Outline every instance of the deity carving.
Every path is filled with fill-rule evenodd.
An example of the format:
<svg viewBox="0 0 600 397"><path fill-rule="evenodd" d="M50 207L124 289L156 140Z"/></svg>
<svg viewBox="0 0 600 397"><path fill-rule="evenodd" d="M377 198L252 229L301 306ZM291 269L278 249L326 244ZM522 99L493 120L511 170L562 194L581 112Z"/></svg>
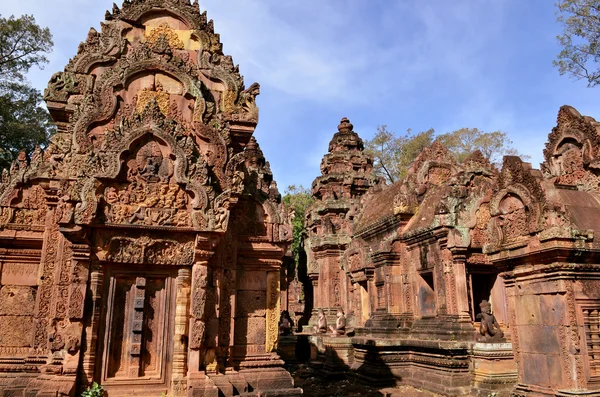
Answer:
<svg viewBox="0 0 600 397"><path fill-rule="evenodd" d="M162 153L161 145L154 140L150 140L138 150L136 156L127 162L126 173L128 183L116 183L105 187L103 194L104 204L103 214L105 222L109 224L124 224L154 226L192 227L192 220L189 209L190 200L187 192L178 184L172 181L173 166L172 161Z"/></svg>
<svg viewBox="0 0 600 397"><path fill-rule="evenodd" d="M104 216L106 223L115 224L132 224L164 226L191 227L192 223L190 214L187 207L189 202L188 194L177 184L159 183L149 183L142 180L135 181L124 186L109 186L105 188L103 196L105 201L104 210Z"/></svg>
<svg viewBox="0 0 600 397"><path fill-rule="evenodd" d="M428 169L427 179L430 184L436 185L440 185L449 179L452 173L450 169L443 167L439 167L435 166Z"/></svg>
<svg viewBox="0 0 600 397"><path fill-rule="evenodd" d="M509 243L528 233L528 221L526 209L522 201L514 196L507 196L501 203L500 207L501 213L499 217L498 222L502 232L502 236L501 240L505 243Z"/></svg>

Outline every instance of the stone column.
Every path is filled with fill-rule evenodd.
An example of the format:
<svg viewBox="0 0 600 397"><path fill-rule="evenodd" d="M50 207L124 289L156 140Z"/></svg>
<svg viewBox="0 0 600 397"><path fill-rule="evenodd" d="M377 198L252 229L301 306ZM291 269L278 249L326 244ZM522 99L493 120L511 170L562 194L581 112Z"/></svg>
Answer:
<svg viewBox="0 0 600 397"><path fill-rule="evenodd" d="M360 326L364 326L364 325L368 320L370 316L370 300L368 288L366 283L360 284L359 288L360 294L361 313L360 320Z"/></svg>
<svg viewBox="0 0 600 397"><path fill-rule="evenodd" d="M174 395L185 395L187 383L185 378L187 371L187 344L184 337L188 334L188 310L190 299L191 270L187 268L182 268L178 270L178 275L176 281L176 305L174 329L174 337L172 369L172 385L171 389Z"/></svg>
<svg viewBox="0 0 600 397"><path fill-rule="evenodd" d="M453 250L453 265L455 289L456 309L459 321L464 322L471 322L470 314L469 311L467 279L465 261L466 263L466 257L464 253L459 253Z"/></svg>
<svg viewBox="0 0 600 397"><path fill-rule="evenodd" d="M98 336L100 324L100 319L102 311L102 295L104 280L104 273L103 266L96 261L91 263L90 287L92 306L91 314L86 327L86 346L82 365L84 374L88 383L94 378Z"/></svg>

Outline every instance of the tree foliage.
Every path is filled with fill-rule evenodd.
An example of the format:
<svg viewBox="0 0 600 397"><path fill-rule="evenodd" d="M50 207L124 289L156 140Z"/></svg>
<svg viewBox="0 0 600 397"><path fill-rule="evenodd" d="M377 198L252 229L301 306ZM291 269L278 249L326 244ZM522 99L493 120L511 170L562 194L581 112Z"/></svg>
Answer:
<svg viewBox="0 0 600 397"><path fill-rule="evenodd" d="M439 140L460 163L477 149L491 162L499 165L504 155L518 155L506 133L501 131L485 132L475 128L464 128L451 132L436 136L433 128L416 134L409 129L405 135L397 136L384 125L378 127L374 139L365 141L366 151L374 157L374 171L380 176L384 177L388 183L393 183L404 178L411 163L422 151L426 147L432 144L435 139Z"/></svg>
<svg viewBox="0 0 600 397"><path fill-rule="evenodd" d="M504 155L518 155L517 151L512 147L513 142L508 137L506 133L501 131L485 132L475 128L462 128L455 131L444 134L437 137L440 141L454 156L458 162L462 162L472 153L476 150L481 151L485 158L489 160L491 163L500 164Z"/></svg>
<svg viewBox="0 0 600 397"><path fill-rule="evenodd" d="M41 106L42 100L41 93L29 85L24 76L33 66L41 67L48 62L46 55L52 49L53 43L49 29L39 27L32 16L25 15L19 18L12 16L8 18L0 18L0 169L9 167L20 151L24 151L28 154L32 153L36 146L44 146L55 129L48 112Z"/></svg>
<svg viewBox="0 0 600 397"><path fill-rule="evenodd" d="M283 199L284 204L293 211L292 223L293 229L292 253L297 265L298 263L300 254L303 249L304 230L305 218L307 209L314 202L310 189L305 188L301 185L290 185L286 190Z"/></svg>
<svg viewBox="0 0 600 397"><path fill-rule="evenodd" d="M377 132L373 138L365 142L366 151L374 158L374 169L376 174L384 178L387 182L392 183L403 178L409 165L420 152L427 146L431 144L434 133L433 129L413 134L410 128L404 136L398 136L393 132L388 130L386 125L377 126Z"/></svg>
<svg viewBox="0 0 600 397"><path fill-rule="evenodd" d="M42 28L36 24L33 16L29 15L25 15L19 18L12 16L8 18L0 18L0 78L3 80L9 80L24 81L24 73L27 73L32 66L42 67L48 60L45 55L51 51L53 46L52 36L48 28Z"/></svg>
<svg viewBox="0 0 600 397"><path fill-rule="evenodd" d="M40 106L42 99L40 92L26 84L14 83L0 84L0 169L9 167L11 162L16 158L21 151L31 154L38 145L45 146L55 128L47 111Z"/></svg>
<svg viewBox="0 0 600 397"><path fill-rule="evenodd" d="M557 38L562 49L553 63L558 68L561 75L568 74L577 79L587 79L589 88L600 83L600 0L560 0L556 2L557 8L557 19L563 26L563 31Z"/></svg>

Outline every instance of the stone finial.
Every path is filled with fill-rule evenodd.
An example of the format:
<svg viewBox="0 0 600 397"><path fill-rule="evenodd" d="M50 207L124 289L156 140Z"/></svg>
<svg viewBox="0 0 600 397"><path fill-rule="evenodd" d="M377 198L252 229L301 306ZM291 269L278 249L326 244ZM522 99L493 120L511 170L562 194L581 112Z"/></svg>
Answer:
<svg viewBox="0 0 600 397"><path fill-rule="evenodd" d="M257 142L254 136L252 136L249 141L246 147L247 150L258 150L259 147Z"/></svg>
<svg viewBox="0 0 600 397"><path fill-rule="evenodd" d="M341 133L347 133L352 131L353 130L353 126L348 119L349 118L343 117L338 127L338 131Z"/></svg>

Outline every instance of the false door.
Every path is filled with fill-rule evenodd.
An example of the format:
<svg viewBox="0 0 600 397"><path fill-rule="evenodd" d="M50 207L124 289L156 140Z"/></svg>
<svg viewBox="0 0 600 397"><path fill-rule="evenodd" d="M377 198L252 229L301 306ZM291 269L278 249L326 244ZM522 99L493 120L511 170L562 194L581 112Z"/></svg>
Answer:
<svg viewBox="0 0 600 397"><path fill-rule="evenodd" d="M105 300L102 365L102 384L113 396L123 391L130 390L131 386L142 386L146 390L154 385L159 391L168 387L172 352L173 328L173 321L175 310L175 273L170 271L150 271L144 268L138 271L111 269L107 273Z"/></svg>

